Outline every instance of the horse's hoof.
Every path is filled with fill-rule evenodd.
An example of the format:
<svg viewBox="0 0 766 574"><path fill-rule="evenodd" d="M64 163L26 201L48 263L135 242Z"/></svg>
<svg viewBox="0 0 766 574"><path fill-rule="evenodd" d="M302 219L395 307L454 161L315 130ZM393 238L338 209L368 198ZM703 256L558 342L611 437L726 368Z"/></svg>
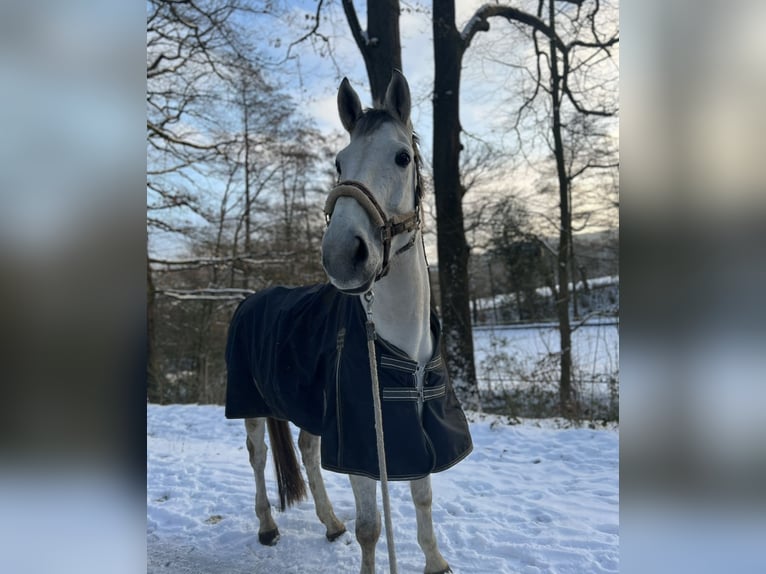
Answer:
<svg viewBox="0 0 766 574"><path fill-rule="evenodd" d="M332 533L326 533L326 537L329 542L333 542L336 540L347 531L345 527L340 530L331 534Z"/></svg>
<svg viewBox="0 0 766 574"><path fill-rule="evenodd" d="M280 536L279 529L274 529L272 530L258 533L259 542L263 545L272 546L276 544Z"/></svg>
<svg viewBox="0 0 766 574"><path fill-rule="evenodd" d="M429 572L425 572L425 574L448 574L453 572L449 566L447 566L446 569L438 570L440 571Z"/></svg>

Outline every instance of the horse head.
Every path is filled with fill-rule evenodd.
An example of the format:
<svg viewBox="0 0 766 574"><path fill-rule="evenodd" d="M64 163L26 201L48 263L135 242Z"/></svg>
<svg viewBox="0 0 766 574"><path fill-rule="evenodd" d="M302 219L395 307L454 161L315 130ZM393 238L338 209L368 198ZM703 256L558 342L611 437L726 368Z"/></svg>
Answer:
<svg viewBox="0 0 766 574"><path fill-rule="evenodd" d="M395 70L386 91L383 103L375 108L363 110L358 96L345 77L338 90L338 108L341 122L350 135L350 143L336 155L337 183L327 198L325 209L328 225L322 241L322 262L329 279L339 290L350 293L364 293L371 289L374 282L387 274L392 260L413 245L420 225L420 184L418 168L418 151L410 120L411 103L409 86L401 72Z"/></svg>

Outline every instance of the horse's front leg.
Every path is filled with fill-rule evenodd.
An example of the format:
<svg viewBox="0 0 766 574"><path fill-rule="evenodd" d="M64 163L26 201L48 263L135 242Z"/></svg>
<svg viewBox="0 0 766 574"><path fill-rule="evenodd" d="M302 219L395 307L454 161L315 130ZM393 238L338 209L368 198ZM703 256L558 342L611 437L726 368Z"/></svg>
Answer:
<svg viewBox="0 0 766 574"><path fill-rule="evenodd" d="M430 475L420 479L411 481L410 485L412 497L415 506L417 525L417 538L426 559L426 565L424 570L425 574L442 574L451 571L448 564L439 552L432 522L432 493Z"/></svg>
<svg viewBox="0 0 766 574"><path fill-rule="evenodd" d="M267 458L267 448L264 440L266 424L266 418L244 419L247 435L246 443L249 455L249 460L254 472L256 486L255 507L256 515L259 521L259 543L266 545L272 545L276 543L279 537L279 532L276 524L272 516L266 488L265 475L265 469Z"/></svg>
<svg viewBox="0 0 766 574"><path fill-rule="evenodd" d="M376 481L369 478L353 475L349 476L355 499L356 509L356 526L355 531L357 540L362 550L361 574L375 574L375 547L381 531L381 523L376 500Z"/></svg>
<svg viewBox="0 0 766 574"><path fill-rule="evenodd" d="M320 438L301 429L298 442L302 457L303 463L307 473L310 488L314 500L316 512L320 520L326 526L326 536L329 541L334 541L347 530L344 525L336 516L326 491L320 468Z"/></svg>

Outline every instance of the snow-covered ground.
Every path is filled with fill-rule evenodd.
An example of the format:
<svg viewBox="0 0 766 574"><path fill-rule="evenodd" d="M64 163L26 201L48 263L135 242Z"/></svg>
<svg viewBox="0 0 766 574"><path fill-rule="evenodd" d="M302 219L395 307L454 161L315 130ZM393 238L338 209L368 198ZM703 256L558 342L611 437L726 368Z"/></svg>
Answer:
<svg viewBox="0 0 766 574"><path fill-rule="evenodd" d="M619 572L618 431L562 428L550 421L524 421L521 425L509 426L502 418L470 416L475 452L452 469L433 475L433 516L440 549L455 573L594 574ZM243 423L224 419L223 407L189 405L147 406L147 544L149 573L188 574L287 573L358 573L361 553L352 533L333 543L327 542L310 499L282 513L273 510L282 535L276 547L262 547L257 541L257 524L254 512L254 483L245 448ZM402 574L423 572L424 560L416 541L416 521L407 483L391 483L391 501L399 570ZM347 476L322 471L337 515L344 521L350 533L354 531L354 502ZM377 547L377 572L389 571L384 534ZM266 469L270 501L275 505L276 487L270 462Z"/></svg>
<svg viewBox="0 0 766 574"><path fill-rule="evenodd" d="M513 361L511 367L532 377L540 370L540 363L550 354L559 352L560 346L558 328L556 324L537 324L531 325L484 327L475 327L473 332L477 375L480 382L493 379L504 374L495 372L497 368L506 366L509 359ZM615 320L593 321L576 329L572 335L572 353L576 374L587 379L598 379L610 374L617 375L619 371L619 326ZM558 370L554 378L558 381Z"/></svg>
<svg viewBox="0 0 766 574"><path fill-rule="evenodd" d="M545 324L474 327L474 345L478 385L486 408L499 404L514 405L514 411L529 416L548 416L558 402L559 358L559 334L556 324ZM572 334L572 355L575 386L585 417L613 419L617 414L619 393L619 326L616 320L597 319L579 327Z"/></svg>

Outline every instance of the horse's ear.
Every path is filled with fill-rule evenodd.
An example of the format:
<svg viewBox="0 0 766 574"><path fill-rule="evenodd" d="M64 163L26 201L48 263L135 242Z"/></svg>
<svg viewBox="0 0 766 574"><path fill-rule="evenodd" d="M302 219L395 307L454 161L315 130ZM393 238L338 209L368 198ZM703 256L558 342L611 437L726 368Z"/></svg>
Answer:
<svg viewBox="0 0 766 574"><path fill-rule="evenodd" d="M337 100L339 115L344 128L350 133L353 129L357 121L362 114L362 108L360 100L357 94L351 86L347 78L345 76L338 90Z"/></svg>
<svg viewBox="0 0 766 574"><path fill-rule="evenodd" d="M401 71L394 69L392 76L386 91L385 100L385 107L397 117L406 125L409 121L411 109L411 100L409 87L407 81Z"/></svg>

